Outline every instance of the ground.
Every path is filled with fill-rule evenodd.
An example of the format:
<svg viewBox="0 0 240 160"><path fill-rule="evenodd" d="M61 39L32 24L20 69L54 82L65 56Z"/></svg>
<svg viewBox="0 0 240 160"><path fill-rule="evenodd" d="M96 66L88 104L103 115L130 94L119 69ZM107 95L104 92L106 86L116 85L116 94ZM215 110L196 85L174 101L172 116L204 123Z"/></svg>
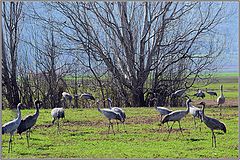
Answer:
<svg viewBox="0 0 240 160"><path fill-rule="evenodd" d="M122 125L120 125L120 132L114 124L115 135L112 134L112 130L107 134L108 129L107 124L107 119L100 114L96 108L92 109L66 109L66 119L61 122L60 133L58 135L56 125L51 126L51 118L50 114L51 110L47 109L41 109L38 121L31 134L30 145L28 149L25 133L21 140L16 133L13 143L13 153L7 154L9 135L2 135L3 158L51 158L55 157L62 158L112 158L163 158L165 157L172 158L237 158L238 154L238 109L235 107L230 107L224 108L224 113L222 117L219 116L219 108L206 108L206 114L211 117L217 118L226 124L227 132L225 135L220 131L216 131L217 143L217 148L212 148L211 143L211 131L205 125L197 120L198 126L200 123L201 129L194 129L194 127L191 114L181 121L184 136L182 136L178 129L178 123L174 124L174 128L173 132L167 140L167 130L166 125L159 126L159 119L158 112L153 108L140 108L124 108L127 115L126 126L126 134ZM11 119L12 111L3 110L3 123ZM23 110L23 117L30 113L34 113L34 110ZM173 108L183 110L184 108Z"/></svg>

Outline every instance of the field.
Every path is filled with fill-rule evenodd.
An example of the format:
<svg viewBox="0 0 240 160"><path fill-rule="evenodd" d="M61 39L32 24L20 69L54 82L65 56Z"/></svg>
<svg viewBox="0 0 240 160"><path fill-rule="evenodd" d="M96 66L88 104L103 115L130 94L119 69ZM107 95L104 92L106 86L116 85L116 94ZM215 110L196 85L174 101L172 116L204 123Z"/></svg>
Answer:
<svg viewBox="0 0 240 160"><path fill-rule="evenodd" d="M93 158L162 158L166 157L171 158L211 158L236 158L238 154L238 108L224 108L224 115L220 118L218 114L218 108L206 108L206 114L219 119L225 123L227 127L227 133L223 135L220 131L216 133L217 141L217 148L212 148L211 143L211 132L203 123L201 126L202 130L194 129L192 118L189 114L182 122L182 126L184 129L184 136L179 132L177 122L174 126L174 131L167 140L167 133L166 126L159 127L158 114L153 108L125 108L128 118L126 122L126 127L127 133L123 132L123 128L120 124L120 133L115 126L116 135L111 134L107 135L107 120L95 109L66 109L66 118L63 123L61 129L60 134L57 134L57 130L56 126L50 126L51 122L50 109L44 109L41 110L38 122L31 135L30 148L27 147L26 139L24 134L21 140L18 135L14 135L13 151L9 156L7 153L9 135L3 135L3 157L18 158L50 158L55 157L68 158L72 157ZM3 110L3 123L11 119L12 111ZM34 110L23 110L23 116L34 112ZM177 108L181 110L186 108Z"/></svg>
<svg viewBox="0 0 240 160"><path fill-rule="evenodd" d="M120 124L120 131L114 124L115 136L110 130L110 134L107 134L108 128L107 126L108 120L99 113L96 108L86 109L66 109L66 116L65 120L61 121L60 134L57 133L57 125L51 126L51 120L50 109L41 109L39 118L36 125L31 132L30 145L28 149L25 133L22 139L15 133L13 144L13 150L11 154L7 154L9 135L2 135L2 150L3 158L94 158L238 158L238 107L237 109L238 86L237 81L221 82L224 86L224 94L226 98L226 104L223 110L223 116L219 117L219 108L216 107L215 100L208 96L206 98L207 104L205 114L218 119L225 123L228 131L225 135L220 131L216 131L217 144L217 148L212 148L211 141L211 131L202 123L197 119L197 123L201 128L194 129L193 119L191 115L187 115L181 122L184 136L182 136L178 129L178 123L174 124L174 129L168 140L167 137L167 125L159 126L159 119L158 112L153 108L146 108L142 107L136 108L124 108L127 115L126 126L126 132L124 132L123 126ZM13 111L7 109L2 111L2 123L12 120L17 114ZM213 89L219 93L219 88L220 82L206 87ZM22 117L34 113L33 109L29 110L22 110ZM195 105L201 101L195 98L193 104ZM184 110L187 108L171 108L175 110L179 109ZM208 104L212 104L210 108Z"/></svg>

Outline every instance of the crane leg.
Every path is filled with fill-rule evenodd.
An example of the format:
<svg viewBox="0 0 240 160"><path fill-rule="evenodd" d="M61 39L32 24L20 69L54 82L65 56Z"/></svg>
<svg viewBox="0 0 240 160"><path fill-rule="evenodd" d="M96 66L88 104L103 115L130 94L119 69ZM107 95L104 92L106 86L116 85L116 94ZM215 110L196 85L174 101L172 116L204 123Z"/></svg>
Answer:
<svg viewBox="0 0 240 160"><path fill-rule="evenodd" d="M29 136L28 134L29 138L30 140L30 133L32 132L29 128Z"/></svg>
<svg viewBox="0 0 240 160"><path fill-rule="evenodd" d="M122 123L124 127L124 131L127 132L125 128L125 122L122 122Z"/></svg>
<svg viewBox="0 0 240 160"><path fill-rule="evenodd" d="M178 121L179 125L179 128L183 136L182 127L181 129L180 121Z"/></svg>
<svg viewBox="0 0 240 160"><path fill-rule="evenodd" d="M201 126L202 120L200 118L199 129L201 133Z"/></svg>
<svg viewBox="0 0 240 160"><path fill-rule="evenodd" d="M213 146L213 137L214 139L213 134L213 130L211 130L212 132L212 148Z"/></svg>
<svg viewBox="0 0 240 160"><path fill-rule="evenodd" d="M58 135L60 132L59 133L60 127L59 120L58 118L57 130Z"/></svg>
<svg viewBox="0 0 240 160"><path fill-rule="evenodd" d="M194 122L195 130L196 128L196 123L194 115L193 117Z"/></svg>
<svg viewBox="0 0 240 160"><path fill-rule="evenodd" d="M110 122L110 118L109 120L108 131L108 133L109 135L111 121Z"/></svg>
<svg viewBox="0 0 240 160"><path fill-rule="evenodd" d="M222 112L221 105L219 105L220 111L220 117L222 115L221 112Z"/></svg>
<svg viewBox="0 0 240 160"><path fill-rule="evenodd" d="M213 131L213 135L215 147L216 149L216 137Z"/></svg>
<svg viewBox="0 0 240 160"><path fill-rule="evenodd" d="M175 122L175 120L169 130L169 133L167 139L168 139L172 129L172 127Z"/></svg>
<svg viewBox="0 0 240 160"><path fill-rule="evenodd" d="M119 131L119 124L117 120L116 121L118 129L118 133Z"/></svg>
<svg viewBox="0 0 240 160"><path fill-rule="evenodd" d="M169 125L167 121L167 126L169 130Z"/></svg>
<svg viewBox="0 0 240 160"><path fill-rule="evenodd" d="M114 135L115 135L115 132L114 131L112 122L110 122Z"/></svg>
<svg viewBox="0 0 240 160"><path fill-rule="evenodd" d="M56 119L54 118L53 117L52 124L53 126Z"/></svg>
<svg viewBox="0 0 240 160"><path fill-rule="evenodd" d="M27 129L26 133L27 143L29 148L29 131Z"/></svg>
<svg viewBox="0 0 240 160"><path fill-rule="evenodd" d="M10 148L12 151L12 135L10 133L10 137L8 147L8 153L10 153Z"/></svg>

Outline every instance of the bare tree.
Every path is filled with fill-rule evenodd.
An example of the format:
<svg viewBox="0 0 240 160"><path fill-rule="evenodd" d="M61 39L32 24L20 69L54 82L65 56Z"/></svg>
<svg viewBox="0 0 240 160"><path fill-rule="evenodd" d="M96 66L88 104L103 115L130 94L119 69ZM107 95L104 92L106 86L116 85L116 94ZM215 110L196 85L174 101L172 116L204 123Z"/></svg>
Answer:
<svg viewBox="0 0 240 160"><path fill-rule="evenodd" d="M198 76L217 56L222 51L222 47L218 48L222 42L215 42L208 40L215 34L215 39L220 40L215 30L216 26L223 21L223 4L207 2L203 3L195 2L91 2L87 3L83 2L54 2L52 3L45 3L47 7L50 7L60 14L54 18L54 29L73 44L71 47L81 51L86 51L86 45L91 52L84 52L92 57L98 57L103 61L122 91L127 96L126 100L133 106L146 106L144 96L145 91L144 86L151 73L153 72L154 81L153 88L156 90L162 89L160 86L166 77L170 77L173 85L177 78L172 78L169 72L171 67L177 67L187 62L188 66L182 66L183 70L173 71L173 74L184 71L176 80L180 81L192 75ZM36 13L34 17L46 22L45 18ZM194 82L193 80L188 87ZM183 86L183 83L178 84ZM166 96L170 93L166 93Z"/></svg>
<svg viewBox="0 0 240 160"><path fill-rule="evenodd" d="M2 59L3 65L3 73L2 77L3 83L3 94L6 95L6 99L7 99L10 106L12 108L16 107L17 105L20 101L18 84L17 83L17 66L18 50L19 40L21 32L21 23L23 20L23 14L22 10L23 4L22 2L3 2L3 8L2 12L3 22L3 35L2 39L3 45Z"/></svg>

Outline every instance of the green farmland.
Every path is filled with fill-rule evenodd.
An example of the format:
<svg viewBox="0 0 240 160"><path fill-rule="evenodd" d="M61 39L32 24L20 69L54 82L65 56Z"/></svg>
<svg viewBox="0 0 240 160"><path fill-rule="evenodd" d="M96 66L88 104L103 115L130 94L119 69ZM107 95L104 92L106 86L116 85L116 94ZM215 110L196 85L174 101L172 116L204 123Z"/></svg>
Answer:
<svg viewBox="0 0 240 160"><path fill-rule="evenodd" d="M126 126L127 133L124 132L121 124L119 132L114 124L116 135L111 134L107 135L107 124L108 120L102 117L95 107L94 109L66 109L66 119L61 123L60 134L57 134L56 126L50 126L51 122L50 109L42 109L37 123L31 134L30 143L30 148L28 148L25 133L22 140L18 135L14 135L13 148L13 152L10 154L7 153L9 135L2 135L3 158L51 158L55 157L62 158L136 158L222 158L237 158L238 154L238 108L226 108L222 117L216 114L219 110L218 108L206 108L206 114L219 119L225 123L227 127L227 133L222 135L221 131L216 132L217 142L217 148L212 148L211 143L211 131L203 124L200 125L202 129L194 129L194 127L191 114L186 116L182 121L183 132L184 136L179 132L177 122L174 126L173 132L167 140L167 132L166 125L159 127L158 113L152 108L124 108L127 115ZM8 110L3 110L3 124L13 118L13 112ZM23 110L23 116L34 112L34 110ZM184 108L175 108L178 109L186 109Z"/></svg>
<svg viewBox="0 0 240 160"><path fill-rule="evenodd" d="M39 118L35 127L33 128L30 140L30 146L28 149L25 132L22 139L16 134L14 135L13 146L13 150L9 155L7 152L9 135L2 135L2 150L3 158L94 158L238 158L238 110L237 106L238 88L238 84L235 77L221 77L218 82L205 87L201 89L208 88L215 91L219 94L219 87L222 83L224 87L224 95L227 99L223 109L223 116L219 117L219 109L216 105L216 97L211 97L207 94L204 100L207 104L206 111L206 115L218 119L226 124L227 133L223 135L222 131L216 131L217 144L217 148L212 148L211 141L211 131L205 125L197 120L197 124L200 124L201 130L194 128L192 116L188 114L181 122L184 136L182 136L178 129L178 123L174 124L173 131L168 139L166 139L168 132L166 126L159 126L159 119L158 112L153 108L146 108L142 107L138 108L124 108L127 115L126 124L126 134L121 124L119 132L114 124L114 128L117 135L113 135L111 130L107 135L108 127L108 120L98 112L96 108L86 109L65 109L66 119L61 121L60 134L57 134L57 126L51 126L51 109L41 109ZM2 111L2 122L3 124L15 118L17 112L6 109ZM33 109L28 110L22 110L22 116L35 113ZM193 105L195 105L202 100L193 98ZM184 110L187 108L171 108L175 110L179 109ZM189 94L196 93L193 89Z"/></svg>

